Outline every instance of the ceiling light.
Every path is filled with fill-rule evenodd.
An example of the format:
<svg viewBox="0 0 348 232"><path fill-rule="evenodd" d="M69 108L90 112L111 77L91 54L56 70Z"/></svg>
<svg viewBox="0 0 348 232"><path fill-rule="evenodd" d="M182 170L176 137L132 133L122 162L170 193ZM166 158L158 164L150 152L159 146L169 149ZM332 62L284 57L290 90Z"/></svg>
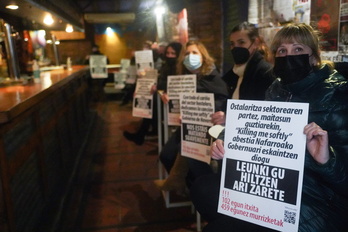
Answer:
<svg viewBox="0 0 348 232"><path fill-rule="evenodd" d="M17 10L19 8L18 5L10 4L12 5L7 5L6 8L12 10Z"/></svg>
<svg viewBox="0 0 348 232"><path fill-rule="evenodd" d="M65 31L68 33L70 33L74 31L72 25L68 24L67 25Z"/></svg>
<svg viewBox="0 0 348 232"><path fill-rule="evenodd" d="M162 6L158 6L154 9L155 15L163 15L165 12L165 8Z"/></svg>
<svg viewBox="0 0 348 232"><path fill-rule="evenodd" d="M114 32L112 28L111 27L107 27L106 30L106 34L109 35L110 35Z"/></svg>
<svg viewBox="0 0 348 232"><path fill-rule="evenodd" d="M49 14L47 14L44 19L44 23L47 25L52 25L54 21L51 15Z"/></svg>

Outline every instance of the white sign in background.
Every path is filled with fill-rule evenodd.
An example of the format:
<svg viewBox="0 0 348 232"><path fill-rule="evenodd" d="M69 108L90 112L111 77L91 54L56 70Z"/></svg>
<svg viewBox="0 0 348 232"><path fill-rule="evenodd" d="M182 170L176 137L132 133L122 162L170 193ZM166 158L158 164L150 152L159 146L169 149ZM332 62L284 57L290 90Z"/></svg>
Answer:
<svg viewBox="0 0 348 232"><path fill-rule="evenodd" d="M135 61L138 73L139 74L140 74L148 70L154 69L153 51L151 50L144 50L140 51L135 51Z"/></svg>
<svg viewBox="0 0 348 232"><path fill-rule="evenodd" d="M151 93L151 87L155 84L157 80L152 78L138 78L136 84L135 95L134 93L133 103L132 116L136 117L147 118L151 118L153 117L152 112L153 114L153 96Z"/></svg>
<svg viewBox="0 0 348 232"><path fill-rule="evenodd" d="M168 125L175 126L179 126L181 125L180 120L180 93L195 93L196 91L196 76L195 74L191 74L189 75L171 75L166 78L168 78L167 85L167 92L169 100L167 109L168 121Z"/></svg>
<svg viewBox="0 0 348 232"><path fill-rule="evenodd" d="M223 162L218 212L262 226L280 231L293 232L298 231L302 187L306 139L303 133L304 126L308 124L308 103L273 102L265 101L228 100L227 107L225 138L224 142L225 154Z"/></svg>
<svg viewBox="0 0 348 232"><path fill-rule="evenodd" d="M91 55L89 59L89 63L90 69L91 77L96 79L101 78L107 78L108 76L107 63L107 59L105 55Z"/></svg>
<svg viewBox="0 0 348 232"><path fill-rule="evenodd" d="M211 140L210 136L208 132L209 128L213 125L211 122L211 116L214 112L214 94L210 93L192 93L188 94L182 93L180 95L180 109L182 122L181 131L182 138L181 145L181 155L195 159L203 162L210 163L210 157L209 152L210 150Z"/></svg>

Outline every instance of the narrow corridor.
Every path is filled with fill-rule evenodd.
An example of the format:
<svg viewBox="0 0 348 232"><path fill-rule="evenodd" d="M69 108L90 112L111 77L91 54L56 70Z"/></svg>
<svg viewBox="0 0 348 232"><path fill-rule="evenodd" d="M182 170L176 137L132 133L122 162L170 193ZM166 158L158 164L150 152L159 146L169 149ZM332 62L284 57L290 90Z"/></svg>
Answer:
<svg viewBox="0 0 348 232"><path fill-rule="evenodd" d="M153 180L158 179L158 152L157 139L147 140L142 146L138 146L124 138L122 134L124 130L135 131L141 119L132 117L131 105L120 106L120 101L110 98L94 103L93 108L94 119L85 153L82 155L73 185L74 186L67 199L56 227L59 232L84 232L88 231L99 232L176 232L195 231L196 217L190 206L171 208L166 208L162 193L155 187ZM174 194L173 199L180 201L180 197Z"/></svg>

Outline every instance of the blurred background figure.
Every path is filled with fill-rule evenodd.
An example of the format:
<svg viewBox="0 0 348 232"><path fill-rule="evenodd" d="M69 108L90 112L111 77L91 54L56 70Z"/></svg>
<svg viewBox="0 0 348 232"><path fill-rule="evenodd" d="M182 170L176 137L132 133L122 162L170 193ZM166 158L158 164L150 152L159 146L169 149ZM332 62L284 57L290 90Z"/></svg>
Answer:
<svg viewBox="0 0 348 232"><path fill-rule="evenodd" d="M86 56L84 63L84 64L89 65L89 61L90 55L105 55L99 50L99 46L97 44L93 44L92 47L91 52L90 54ZM107 64L109 64L109 60L107 56Z"/></svg>
<svg viewBox="0 0 348 232"><path fill-rule="evenodd" d="M167 86L167 75L176 75L176 64L177 58L180 53L182 46L181 44L176 42L171 42L165 49L165 58L164 63L160 71L158 81L158 86L153 86L151 90L151 94L156 94L155 93L157 89L165 91ZM154 98L153 117L152 119L143 118L140 127L136 133L131 133L127 131L123 132L124 137L130 141L134 141L133 142L138 145L142 145L144 143L146 135L157 135L157 97L154 95L153 98Z"/></svg>

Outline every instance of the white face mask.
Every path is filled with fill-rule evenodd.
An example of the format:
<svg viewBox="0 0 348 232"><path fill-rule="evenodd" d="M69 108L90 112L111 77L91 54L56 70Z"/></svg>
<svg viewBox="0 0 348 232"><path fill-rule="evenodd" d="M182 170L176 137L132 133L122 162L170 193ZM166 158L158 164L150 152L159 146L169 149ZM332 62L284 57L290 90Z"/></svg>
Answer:
<svg viewBox="0 0 348 232"><path fill-rule="evenodd" d="M186 55L184 60L183 63L185 66L189 71L193 71L196 70L202 66L201 60L201 56L196 54L188 54L190 55Z"/></svg>

